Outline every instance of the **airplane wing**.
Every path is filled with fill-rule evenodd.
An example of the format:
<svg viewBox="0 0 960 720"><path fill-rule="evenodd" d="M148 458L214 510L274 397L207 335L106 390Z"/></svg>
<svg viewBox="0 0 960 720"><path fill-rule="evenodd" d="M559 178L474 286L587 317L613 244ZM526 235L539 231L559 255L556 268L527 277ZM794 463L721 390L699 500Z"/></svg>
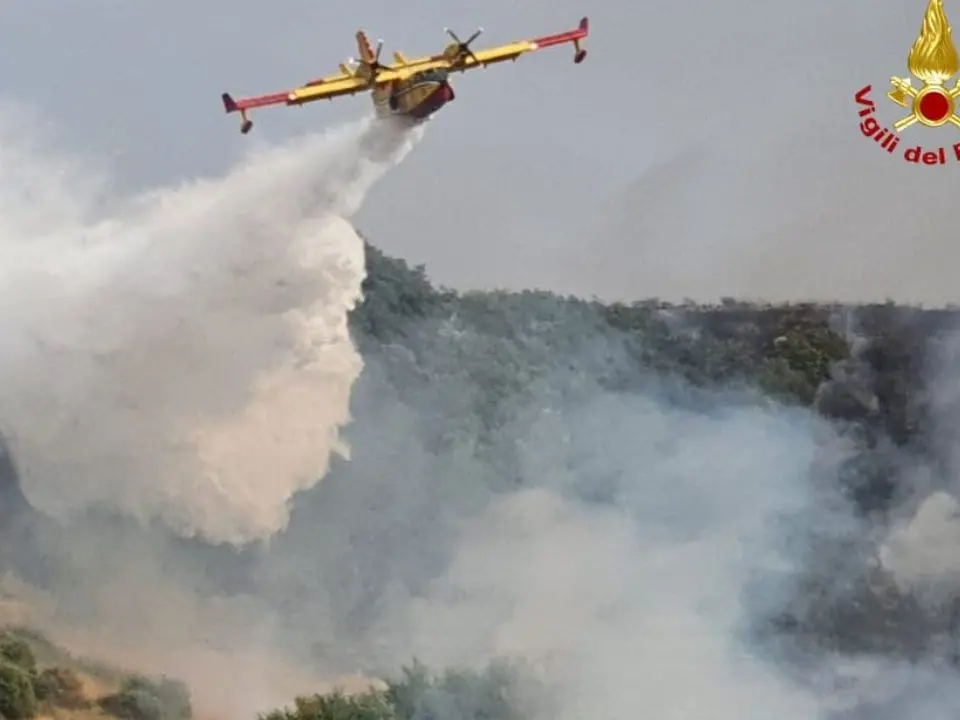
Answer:
<svg viewBox="0 0 960 720"><path fill-rule="evenodd" d="M277 105L300 105L322 99L332 99L340 96L351 95L368 89L373 85L398 79L401 74L393 70L382 70L378 73L376 82L372 83L354 74L345 66L341 64L341 72L312 81L287 91L235 99L228 93L222 93L222 101L226 113L240 112L241 118L241 132L246 135L252 127L252 123L247 116L247 111L256 108Z"/></svg>
<svg viewBox="0 0 960 720"><path fill-rule="evenodd" d="M579 63L586 57L586 50L580 48L580 41L589 34L589 18L583 17L576 29L564 32L511 43L475 52L469 49L469 40L465 43L452 43L443 54L410 60L405 58L399 53L395 53L396 70L418 71L436 68L445 68L452 71L465 71L509 60L515 60L523 54L566 43L573 43L576 51L574 61Z"/></svg>

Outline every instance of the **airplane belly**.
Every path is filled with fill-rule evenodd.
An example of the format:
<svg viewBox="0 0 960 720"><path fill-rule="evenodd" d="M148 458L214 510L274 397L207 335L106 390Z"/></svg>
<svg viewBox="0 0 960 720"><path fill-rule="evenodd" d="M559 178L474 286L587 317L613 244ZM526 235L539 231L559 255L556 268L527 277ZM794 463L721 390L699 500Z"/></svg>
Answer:
<svg viewBox="0 0 960 720"><path fill-rule="evenodd" d="M454 95L446 83L430 80L415 83L394 93L392 100L393 111L398 114L409 115L416 118L423 118L435 112Z"/></svg>
<svg viewBox="0 0 960 720"><path fill-rule="evenodd" d="M416 83L407 88L405 88L394 94L394 101L397 111L404 113L409 113L424 102L435 92L440 88L441 83L432 81L425 81Z"/></svg>
<svg viewBox="0 0 960 720"><path fill-rule="evenodd" d="M406 117L417 121L425 119L434 113L454 97L453 91L445 81L431 78L421 80L415 79L394 85L389 91L372 92L371 97L377 117Z"/></svg>

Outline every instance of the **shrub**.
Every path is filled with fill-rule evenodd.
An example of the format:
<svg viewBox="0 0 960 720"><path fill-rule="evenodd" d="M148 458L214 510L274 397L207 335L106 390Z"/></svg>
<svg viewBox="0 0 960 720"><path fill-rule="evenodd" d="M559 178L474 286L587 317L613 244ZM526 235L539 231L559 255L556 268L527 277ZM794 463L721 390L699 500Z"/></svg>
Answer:
<svg viewBox="0 0 960 720"><path fill-rule="evenodd" d="M0 659L0 717L10 720L26 720L35 716L37 703L30 673L20 665L15 664L8 659Z"/></svg>
<svg viewBox="0 0 960 720"><path fill-rule="evenodd" d="M286 708L259 716L259 720L521 720L520 675L517 668L503 663L494 663L482 672L467 670L450 670L439 676L432 676L423 664L415 661L413 665L403 668L401 679L389 682L386 690L373 690L360 694L348 696L339 691L327 694L296 698L293 708Z"/></svg>
<svg viewBox="0 0 960 720"><path fill-rule="evenodd" d="M161 706L158 698L150 693L136 689L134 690L126 690L103 697L99 701L100 708L106 713L125 720L164 720Z"/></svg>
<svg viewBox="0 0 960 720"><path fill-rule="evenodd" d="M13 664L32 674L36 672L37 665L35 656L30 646L23 638L11 631L2 631L0 635L0 658Z"/></svg>
<svg viewBox="0 0 960 720"><path fill-rule="evenodd" d="M76 673L69 668L53 667L44 670L39 674L34 682L34 689L38 701L61 707L75 709L84 707L88 705L83 690L83 685Z"/></svg>
<svg viewBox="0 0 960 720"><path fill-rule="evenodd" d="M259 716L259 720L397 720L397 715L385 694L381 691L372 690L361 694L349 695L337 691L323 695L317 695L296 698L294 708L274 711L268 714Z"/></svg>
<svg viewBox="0 0 960 720"><path fill-rule="evenodd" d="M137 675L126 677L118 692L101 698L98 703L103 711L124 720L189 720L192 716L192 709L188 690L185 684L179 681L164 677L156 681Z"/></svg>
<svg viewBox="0 0 960 720"><path fill-rule="evenodd" d="M482 672L460 669L452 669L439 676L432 676L421 663L415 662L412 666L404 668L402 680L388 682L387 696L399 717L408 720L472 720L477 717L486 720L521 720L520 701L518 690L520 678L518 669L503 663L493 663Z"/></svg>

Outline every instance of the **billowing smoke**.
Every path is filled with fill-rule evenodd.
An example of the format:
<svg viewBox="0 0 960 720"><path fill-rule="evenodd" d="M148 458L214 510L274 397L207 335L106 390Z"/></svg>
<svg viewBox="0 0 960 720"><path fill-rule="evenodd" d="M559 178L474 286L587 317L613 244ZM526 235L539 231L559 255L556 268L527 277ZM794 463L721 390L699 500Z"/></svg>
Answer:
<svg viewBox="0 0 960 720"><path fill-rule="evenodd" d="M552 690L542 718L619 717L834 720L872 717L899 720L911 709L928 718L945 719L960 686L937 654L923 649L908 662L893 643L871 642L871 635L889 634L880 611L863 610L859 584L875 561L877 536L841 491L844 468L861 451L858 436L810 411L715 388L706 390L644 372L633 358L659 341L640 332L625 338L607 328L588 306L533 294L465 298L438 319L413 324L400 344L370 350L353 398L358 420L348 431L355 453L303 505L262 569L263 593L271 605L283 605L288 637L308 639L331 666L391 670L414 656L436 666L482 664L498 656L519 657L541 668ZM802 633L783 633L779 615L789 606ZM844 652L835 633L854 638L861 648ZM836 606L848 614L834 623L823 614Z"/></svg>
<svg viewBox="0 0 960 720"><path fill-rule="evenodd" d="M346 452L338 430L349 418L349 391L363 364L347 333L346 314L359 298L364 271L362 242L345 219L355 212L369 187L409 151L419 132L367 120L339 130L255 152L223 178L193 181L101 206L81 163L38 151L37 139L22 136L26 123L1 128L0 186L10 195L1 197L0 348L0 418L22 472L25 492L36 506L58 516L100 502L142 518L159 516L182 533L235 542L267 536L284 526L292 493L320 481L332 452Z"/></svg>
<svg viewBox="0 0 960 720"><path fill-rule="evenodd" d="M378 303L396 342L369 337L363 364L347 335L345 315L357 300L363 271L362 243L346 223L372 182L407 150L415 137L386 127L363 124L259 153L226 177L100 206L100 186L58 172L61 161L13 146L34 180L29 194L0 197L7 261L3 263L0 413L32 502L56 514L103 503L141 517L159 516L176 531L236 542L269 537L242 556L149 533L81 521L69 528L68 572L49 584L56 609L49 614L76 646L139 668L180 674L206 708L241 717L312 689L317 673L392 672L414 656L433 664L480 664L499 656L522 657L541 669L552 687L551 705L534 708L553 719L649 717L690 720L946 717L958 686L933 660L908 667L866 651L851 659L777 638L771 619L794 599L811 570L821 574L821 591L844 595L847 579L864 573L865 559L844 551L863 529L838 494L838 472L856 444L837 427L810 411L645 373L642 367L662 338L638 330L621 336L590 306L539 295L461 297L419 321L400 316L424 298ZM885 556L903 581L944 572L928 551L920 563L904 545ZM351 456L317 482L348 439ZM695 336L699 329L676 320L677 333ZM289 518L287 503L303 487Z"/></svg>
<svg viewBox="0 0 960 720"><path fill-rule="evenodd" d="M802 720L817 718L817 698L793 687L771 667L750 641L751 623L783 602L784 582L800 558L783 545L781 517L792 517L810 503L806 473L820 447L825 427L803 414L736 403L703 415L648 396L619 395L582 388L579 394L523 428L520 461L526 488L498 497L458 532L452 564L424 593L409 600L391 626L404 629L396 644L438 664L470 663L499 656L519 656L546 670L556 692L554 718L651 716L666 719L779 717Z"/></svg>
<svg viewBox="0 0 960 720"><path fill-rule="evenodd" d="M926 462L914 462L908 465L909 474L902 505L894 515L880 557L881 563L892 572L899 586L933 608L940 607L960 592L960 563L957 552L960 535L960 446L957 433L960 422L960 378L957 361L960 356L960 334L953 330L931 344L925 371L929 384L926 397L914 401L928 401L931 426L929 443L932 452Z"/></svg>

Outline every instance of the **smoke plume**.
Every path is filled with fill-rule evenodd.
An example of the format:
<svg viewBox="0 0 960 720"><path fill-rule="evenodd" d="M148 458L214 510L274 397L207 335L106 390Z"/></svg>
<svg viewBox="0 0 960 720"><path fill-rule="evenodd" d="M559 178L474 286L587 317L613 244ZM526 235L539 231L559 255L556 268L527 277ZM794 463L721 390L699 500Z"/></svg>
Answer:
<svg viewBox="0 0 960 720"><path fill-rule="evenodd" d="M9 159L0 174L28 170L29 191L0 196L4 249L0 412L32 503L60 516L99 503L216 541L251 542L241 560L229 550L81 519L67 527L66 571L48 585L55 600L50 619L74 645L135 667L185 676L202 705L233 717L267 708L311 689L320 673L391 673L415 656L429 663L479 665L499 656L520 657L540 668L553 689L552 706L530 716L733 720L947 717L959 686L932 654L910 666L865 651L855 656L772 641L771 618L792 601L812 569L821 575L823 592L841 595L866 563L844 547L857 545L865 526L838 497L838 472L856 448L839 427L810 411L716 388L699 388L640 369L661 338L614 331L593 306L538 294L463 296L431 317L401 318L405 303L378 302L383 325L407 323L393 345L371 337L362 363L347 333L345 315L358 299L363 270L362 244L346 222L369 186L410 148L415 136L367 123L254 154L228 176L114 202L105 183L86 184L82 163L62 170L59 155L39 155L18 136L0 145ZM920 563L903 547L887 556L902 580L956 570L928 553ZM918 516L942 521L952 508L946 501ZM4 174L0 188L27 187ZM677 333L698 334L678 318Z"/></svg>
<svg viewBox="0 0 960 720"><path fill-rule="evenodd" d="M40 152L42 138L23 137L24 123L0 129L5 162L0 163L0 185L11 195L1 198L3 261L0 271L0 373L0 417L21 470L26 494L34 505L58 517L93 504L106 504L144 519L160 517L184 534L198 533L217 541L239 542L270 535L286 524L290 496L322 479L331 453L345 453L338 430L349 418L349 393L363 364L347 333L346 314L358 299L364 271L362 242L345 219L355 212L368 188L411 149L417 132L365 120L333 132L254 152L223 178L190 181L101 206L80 161Z"/></svg>

